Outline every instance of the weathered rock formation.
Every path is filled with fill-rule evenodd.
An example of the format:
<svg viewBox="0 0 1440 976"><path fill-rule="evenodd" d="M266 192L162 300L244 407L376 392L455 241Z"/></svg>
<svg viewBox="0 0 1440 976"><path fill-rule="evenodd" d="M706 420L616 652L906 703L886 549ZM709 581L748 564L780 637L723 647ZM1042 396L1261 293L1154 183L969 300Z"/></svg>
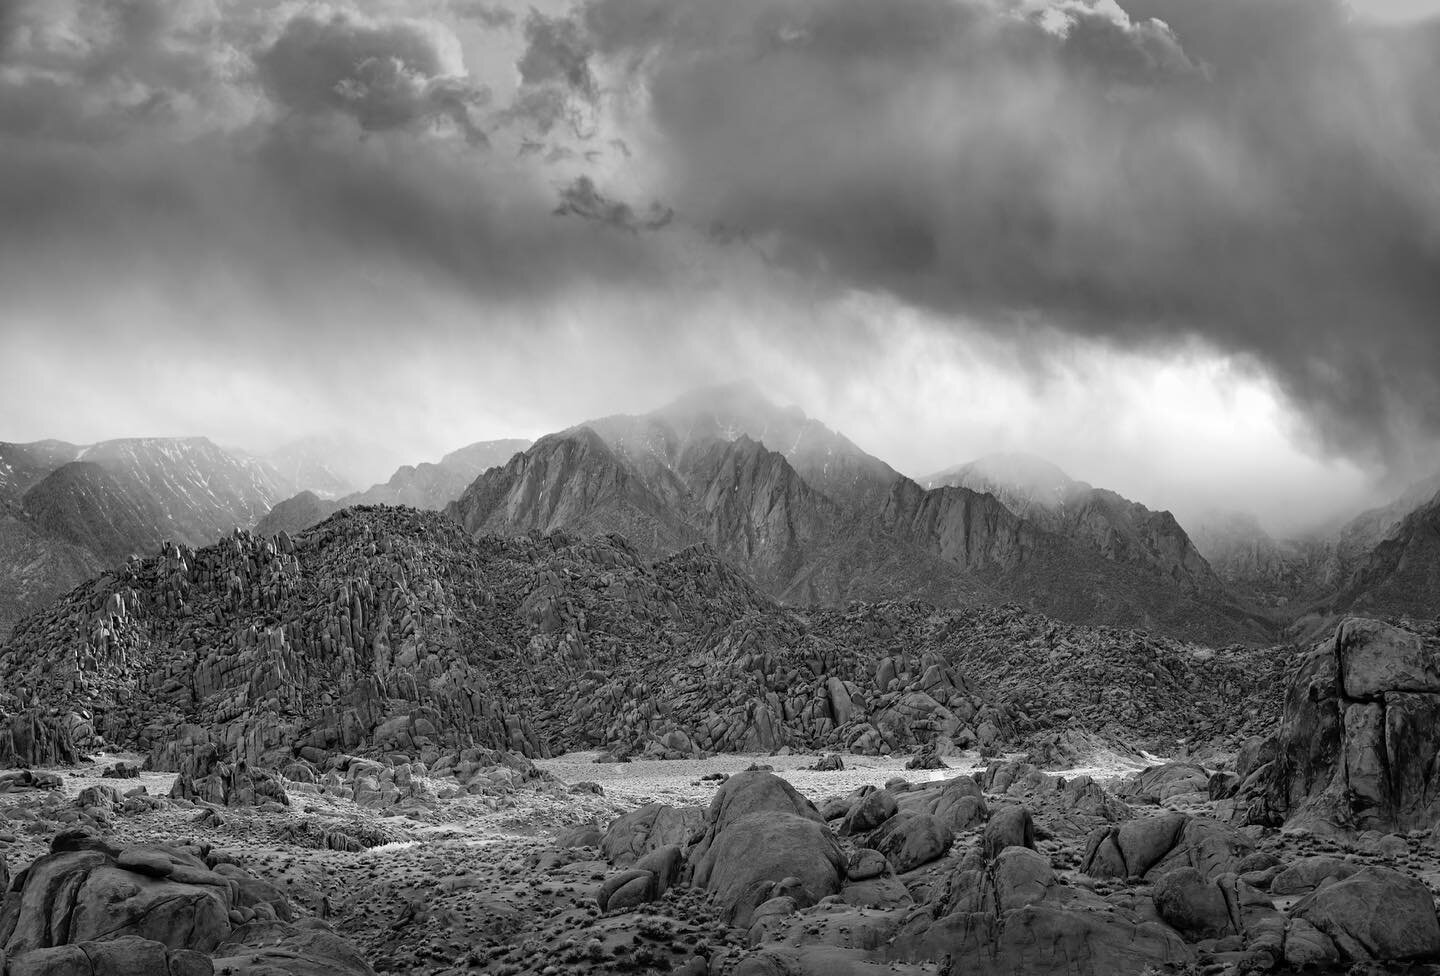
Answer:
<svg viewBox="0 0 1440 976"><path fill-rule="evenodd" d="M1372 620L1351 617L1340 624L1330 638L1316 645L1289 676L1282 719L1274 746L1262 751L1274 757L1248 774L1238 791L1242 813L1257 822L1298 824L1329 829L1399 831L1434 825L1440 810L1440 637L1431 630L1403 628Z"/></svg>

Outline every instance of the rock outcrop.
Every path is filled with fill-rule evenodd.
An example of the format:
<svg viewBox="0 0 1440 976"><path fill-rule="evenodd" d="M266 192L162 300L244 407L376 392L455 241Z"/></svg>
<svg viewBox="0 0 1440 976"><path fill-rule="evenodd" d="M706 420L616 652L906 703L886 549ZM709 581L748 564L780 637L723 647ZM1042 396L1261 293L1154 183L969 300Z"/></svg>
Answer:
<svg viewBox="0 0 1440 976"><path fill-rule="evenodd" d="M1372 620L1351 617L1340 624L1331 638L1316 645L1290 675L1273 759L1251 772L1238 790L1237 814L1256 822L1293 824L1325 829L1399 831L1432 826L1440 813L1436 756L1440 749L1440 639L1432 631L1403 628Z"/></svg>

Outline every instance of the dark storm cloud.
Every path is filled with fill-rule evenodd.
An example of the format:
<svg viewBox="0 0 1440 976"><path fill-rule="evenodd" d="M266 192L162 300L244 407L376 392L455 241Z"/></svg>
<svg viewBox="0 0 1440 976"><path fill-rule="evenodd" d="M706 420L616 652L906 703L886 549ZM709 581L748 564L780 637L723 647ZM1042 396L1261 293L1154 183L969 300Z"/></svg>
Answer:
<svg viewBox="0 0 1440 976"><path fill-rule="evenodd" d="M627 203L615 200L601 193L588 176L582 176L561 190L561 200L555 211L558 216L575 216L636 233L643 230L658 230L670 224L674 212L654 202L643 215L639 214Z"/></svg>
<svg viewBox="0 0 1440 976"><path fill-rule="evenodd" d="M569 19L546 17L532 10L525 23L526 50L517 65L522 81L529 86L561 81L577 93L593 101L597 95L597 86L588 61L589 47L579 24Z"/></svg>
<svg viewBox="0 0 1440 976"><path fill-rule="evenodd" d="M258 58L261 79L278 103L301 113L341 112L352 115L367 131L405 128L444 118L453 122L471 144L486 144L487 138L470 114L489 100L488 91L448 72L433 38L411 23L365 24L342 12L323 17L301 14L290 20L275 43Z"/></svg>
<svg viewBox="0 0 1440 976"><path fill-rule="evenodd" d="M0 80L0 287L9 297L54 288L149 287L162 300L194 301L202 273L244 283L262 298L293 294L313 303L375 265L505 303L593 279L642 281L658 267L648 243L626 234L601 247L583 222L554 218L561 179L505 164L486 145L485 126L505 123L464 64L459 43L442 21L366 15L333 7L292 8L261 3L213 4L150 0L36 0L3 6L7 57ZM283 332L288 326L265 316L255 328Z"/></svg>
<svg viewBox="0 0 1440 976"><path fill-rule="evenodd" d="M676 330L704 312L694 282L719 295L772 296L795 348L863 362L873 352L829 312L853 291L889 294L932 320L984 325L1021 345L1051 328L1124 347L1163 351L1196 339L1259 363L1305 410L1329 445L1357 457L1395 459L1407 427L1440 432L1440 111L1440 26L1374 27L1351 21L1339 0L586 0L570 10L525 15L478 0L344 0L312 4L230 0L0 0L0 294L106 294L109 287L148 288L174 334L203 333L219 288L254 303L257 338L280 338L316 304L353 287L383 290L401 311L441 290L490 329L495 307L544 303L586 289L650 308L650 320ZM636 316L610 309L619 346ZM1053 345L1037 346L1017 362L1054 359ZM579 299L562 314L585 320L596 308ZM390 312L356 332L394 327Z"/></svg>
<svg viewBox="0 0 1440 976"><path fill-rule="evenodd" d="M1128 345L1200 339L1258 361L1309 414L1332 449L1392 459L1414 425L1440 432L1440 111L1440 27L1382 28L1358 24L1333 0L1053 0L1047 3L1000 0L587 0L568 21L532 31L532 51L551 77L571 78L580 99L594 98L590 78L607 70L642 91L667 167L654 192L688 220L766 245L773 260L839 284L887 290L903 299L1015 331L1037 321Z"/></svg>

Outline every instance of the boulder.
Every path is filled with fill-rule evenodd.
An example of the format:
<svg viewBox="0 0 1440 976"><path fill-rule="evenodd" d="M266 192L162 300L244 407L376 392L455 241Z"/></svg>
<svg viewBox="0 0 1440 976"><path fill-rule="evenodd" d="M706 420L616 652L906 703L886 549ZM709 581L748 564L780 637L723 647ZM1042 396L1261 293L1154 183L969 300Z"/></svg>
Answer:
<svg viewBox="0 0 1440 976"><path fill-rule="evenodd" d="M954 831L964 831L985 823L989 815L988 807L978 783L968 776L961 776L946 781L934 800L929 812Z"/></svg>
<svg viewBox="0 0 1440 976"><path fill-rule="evenodd" d="M895 795L887 788L869 792L857 799L844 818L838 831L841 836L848 836L865 833L876 829L896 814L898 808Z"/></svg>
<svg viewBox="0 0 1440 976"><path fill-rule="evenodd" d="M107 785L96 785L82 789L76 799L76 806L82 809L86 808L95 807L108 811L113 811L123 803L123 799L118 789Z"/></svg>
<svg viewBox="0 0 1440 976"><path fill-rule="evenodd" d="M748 925L753 908L770 897L770 888L787 878L796 878L811 903L839 891L846 859L829 830L817 821L788 812L760 811L727 820L695 864L692 883L715 894L728 922L742 927Z"/></svg>
<svg viewBox="0 0 1440 976"><path fill-rule="evenodd" d="M768 811L790 813L819 823L823 821L815 807L795 790L787 781L766 770L746 770L727 779L718 790L705 817L711 834L723 831L729 823L753 813Z"/></svg>
<svg viewBox="0 0 1440 976"><path fill-rule="evenodd" d="M924 745L905 765L906 770L941 770L949 768L939 756L935 743L931 742Z"/></svg>
<svg viewBox="0 0 1440 976"><path fill-rule="evenodd" d="M1254 851L1253 841L1234 829L1215 820L1179 814L1167 814L1128 821L1117 827L1100 826L1088 836L1081 871L1094 877L1142 877L1152 880L1179 868L1192 867L1208 881L1226 873L1236 873L1242 860Z"/></svg>
<svg viewBox="0 0 1440 976"><path fill-rule="evenodd" d="M16 876L0 910L0 961L7 963L6 976L148 976L153 973L175 976L207 976L215 970L251 976L372 976L372 972L351 946L314 920L300 927L288 924L296 914L283 893L273 885L253 877L221 855L212 854L203 860L184 848L165 845L138 845L120 849L78 829L55 836L50 853L36 860ZM270 919L268 923L233 927L249 918Z"/></svg>
<svg viewBox="0 0 1440 976"><path fill-rule="evenodd" d="M1210 775L1200 765L1184 762L1171 762L1145 769L1121 782L1115 791L1121 799L1135 803L1158 804L1183 796L1200 795L1208 798Z"/></svg>
<svg viewBox="0 0 1440 976"><path fill-rule="evenodd" d="M233 886L196 858L175 848L160 849L173 865L165 877L121 867L116 858L98 849L56 852L36 860L16 881L21 897L7 900L0 918L0 943L12 959L39 949L129 935L156 942L168 948L211 952L230 932L229 911L235 907Z"/></svg>
<svg viewBox="0 0 1440 976"><path fill-rule="evenodd" d="M948 826L937 817L925 814L901 814L891 817L865 839L864 846L879 851L899 873L904 873L945 856L954 840L954 835Z"/></svg>
<svg viewBox="0 0 1440 976"><path fill-rule="evenodd" d="M1269 889L1272 894L1282 896L1308 893L1327 880L1344 880L1362 869L1360 865L1336 857L1324 856L1312 856L1298 859L1287 864L1271 878Z"/></svg>
<svg viewBox="0 0 1440 976"><path fill-rule="evenodd" d="M605 880L597 896L597 903L602 911L633 908L662 896L678 880L683 862L683 856L679 847L671 845L652 851L635 862L632 868L611 876Z"/></svg>
<svg viewBox="0 0 1440 976"><path fill-rule="evenodd" d="M1440 927L1431 893L1422 881L1386 868L1368 867L1351 876L1319 888L1292 907L1289 914L1294 919L1304 920L1331 939L1342 957L1351 961L1399 961L1440 956Z"/></svg>
<svg viewBox="0 0 1440 976"><path fill-rule="evenodd" d="M1225 894L1217 884L1206 880L1194 867L1183 867L1162 876L1155 884L1153 897L1156 909L1161 918L1192 941L1208 938L1220 938L1235 931Z"/></svg>
<svg viewBox="0 0 1440 976"><path fill-rule="evenodd" d="M1020 973L1063 973L1067 976L1138 976L1148 970L1185 966L1195 961L1193 952L1173 930L1163 924L1143 920L1119 910L1095 896L1071 892L1062 894L1057 885L1042 899L1007 912L957 912L930 923L920 918L897 938L895 952L900 958L912 961L949 959L951 971L969 976L1009 976Z"/></svg>
<svg viewBox="0 0 1440 976"><path fill-rule="evenodd" d="M62 716L31 708L9 714L0 721L0 768L14 766L22 767L74 765L81 756L70 731L72 723Z"/></svg>
<svg viewBox="0 0 1440 976"><path fill-rule="evenodd" d="M704 812L697 807L674 807L656 803L647 805L618 817L606 831L600 845L606 859L617 865L629 864L655 850L670 846L687 847L704 830Z"/></svg>
<svg viewBox="0 0 1440 976"><path fill-rule="evenodd" d="M1341 622L1332 637L1314 646L1291 675L1286 685L1284 709L1274 748L1275 758L1249 774L1237 792L1237 814L1254 823L1287 823L1317 830L1401 832L1431 826L1440 815L1440 797L1429 785L1435 780L1435 757L1440 751L1440 682L1436 678L1440 640L1412 630L1372 620L1353 618Z"/></svg>
<svg viewBox="0 0 1440 976"><path fill-rule="evenodd" d="M993 890L993 900L978 909L1001 914L1041 901L1048 895L1056 880L1048 858L1036 851L1026 848L1012 846L1004 849L997 855L989 869L988 897Z"/></svg>
<svg viewBox="0 0 1440 976"><path fill-rule="evenodd" d="M1035 848L1035 829L1030 811L1022 806L1007 806L999 809L992 814L984 830L984 852L987 860L993 859L1007 847Z"/></svg>

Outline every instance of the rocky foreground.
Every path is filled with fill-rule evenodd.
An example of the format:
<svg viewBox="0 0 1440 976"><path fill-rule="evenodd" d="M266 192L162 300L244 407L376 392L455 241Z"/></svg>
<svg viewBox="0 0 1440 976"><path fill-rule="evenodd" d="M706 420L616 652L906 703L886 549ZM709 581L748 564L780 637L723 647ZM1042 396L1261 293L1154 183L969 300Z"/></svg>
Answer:
<svg viewBox="0 0 1440 976"><path fill-rule="evenodd" d="M381 972L794 974L851 973L1231 973L1440 963L1435 902L1440 640L1435 627L1350 619L1312 649L1203 648L1133 632L1063 625L1013 607L957 611L899 602L802 611L775 604L703 546L649 563L619 537L474 538L438 515L384 507L347 510L295 538L241 533L205 550L174 546L95 580L19 626L0 659L0 881L0 976L136 973L343 976Z"/></svg>
<svg viewBox="0 0 1440 976"><path fill-rule="evenodd" d="M8 882L0 920L5 975L135 973L349 976L379 972L794 974L965 973L1093 974L1422 971L1440 964L1439 873L1431 725L1415 720L1440 694L1440 642L1427 631L1352 619L1297 662L1288 679L1285 714L1272 733L1206 765L1186 760L1057 773L1019 755L983 760L975 750L941 757L933 746L901 758L789 751L773 757L619 762L607 750L534 761L512 752L466 749L425 761L343 755L269 771L194 748L177 775L122 762L0 773L0 843Z"/></svg>
<svg viewBox="0 0 1440 976"><path fill-rule="evenodd" d="M903 771L901 762L802 774L799 757L775 760L778 773L760 768L693 780L672 776L566 783L516 757L495 757L463 792L434 777L433 798L386 805L363 785L285 783L285 799L229 807L165 794L169 776L144 772L132 779L35 772L5 774L0 840L11 875L0 920L5 975L132 973L353 975L380 973L1095 973L1284 971L1307 964L1427 957L1440 949L1432 892L1440 864L1428 831L1333 840L1310 832L1235 828L1216 819L1208 770L1180 762L1153 768L1104 788L1087 776L1065 779L1012 759L970 769ZM733 757L697 764L737 767Z"/></svg>

